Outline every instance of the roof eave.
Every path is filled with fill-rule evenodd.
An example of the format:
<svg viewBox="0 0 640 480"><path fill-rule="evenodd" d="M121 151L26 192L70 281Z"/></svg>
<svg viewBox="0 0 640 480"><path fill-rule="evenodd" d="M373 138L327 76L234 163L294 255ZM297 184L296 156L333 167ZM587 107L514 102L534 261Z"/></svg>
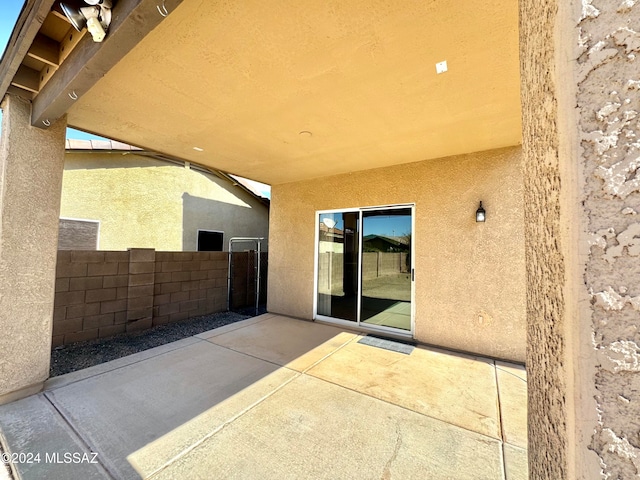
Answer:
<svg viewBox="0 0 640 480"><path fill-rule="evenodd" d="M55 0L27 0L15 24L10 38L5 51L0 62L0 100L4 97L11 86L11 82L27 53L46 17L54 4Z"/></svg>

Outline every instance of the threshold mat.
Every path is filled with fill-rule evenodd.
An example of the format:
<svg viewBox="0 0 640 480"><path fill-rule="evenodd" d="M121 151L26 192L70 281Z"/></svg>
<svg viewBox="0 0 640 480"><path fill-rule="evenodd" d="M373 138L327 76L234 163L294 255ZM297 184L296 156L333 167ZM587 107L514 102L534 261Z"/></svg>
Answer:
<svg viewBox="0 0 640 480"><path fill-rule="evenodd" d="M415 348L413 344L400 341L401 340L393 340L373 335L368 335L359 339L358 343L392 351L408 355L412 353Z"/></svg>

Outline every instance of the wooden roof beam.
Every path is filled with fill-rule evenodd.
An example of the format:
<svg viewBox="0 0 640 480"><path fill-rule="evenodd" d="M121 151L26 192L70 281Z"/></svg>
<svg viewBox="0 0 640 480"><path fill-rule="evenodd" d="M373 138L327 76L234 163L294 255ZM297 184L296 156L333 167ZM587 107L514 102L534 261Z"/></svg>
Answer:
<svg viewBox="0 0 640 480"><path fill-rule="evenodd" d="M87 92L96 83L149 33L164 20L164 16L159 13L157 0L119 0L112 10L113 18L107 35L103 43L94 43L90 35L85 35L34 99L31 122L33 126L44 128L47 124L52 123L66 113L75 100ZM164 4L169 14L181 4L183 0L165 0Z"/></svg>
<svg viewBox="0 0 640 480"><path fill-rule="evenodd" d="M27 0L17 20L8 43L6 50L0 62L0 99L2 99L7 92L22 62L33 42L38 32L49 12L55 0Z"/></svg>
<svg viewBox="0 0 640 480"><path fill-rule="evenodd" d="M59 66L59 53L60 45L55 41L41 34L37 34L32 44L27 53L28 56L51 66Z"/></svg>
<svg viewBox="0 0 640 480"><path fill-rule="evenodd" d="M38 93L40 83L39 78L40 72L32 69L24 65L20 65L11 83L11 85L15 86L34 93Z"/></svg>

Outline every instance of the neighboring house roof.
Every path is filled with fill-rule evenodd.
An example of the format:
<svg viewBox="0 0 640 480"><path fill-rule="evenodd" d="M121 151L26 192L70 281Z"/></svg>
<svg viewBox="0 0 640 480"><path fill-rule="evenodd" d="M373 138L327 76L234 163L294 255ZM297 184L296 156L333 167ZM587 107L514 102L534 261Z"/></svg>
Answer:
<svg viewBox="0 0 640 480"><path fill-rule="evenodd" d="M188 163L191 169L213 174L225 180L243 190L259 200L268 207L270 206L270 199L264 196L255 186L253 181L224 172L199 165L153 151L147 150L120 142L112 140L89 140L67 139L65 145L67 152L88 152L105 153L116 152L120 153L127 152L137 155L149 157L170 163L183 165Z"/></svg>

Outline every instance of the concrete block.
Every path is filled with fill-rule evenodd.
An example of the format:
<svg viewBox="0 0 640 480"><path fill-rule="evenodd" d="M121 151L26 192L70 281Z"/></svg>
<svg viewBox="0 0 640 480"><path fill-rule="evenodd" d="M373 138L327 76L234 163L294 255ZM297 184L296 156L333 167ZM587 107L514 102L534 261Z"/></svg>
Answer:
<svg viewBox="0 0 640 480"><path fill-rule="evenodd" d="M70 279L70 284L69 291L87 290L98 289L102 288L103 282L103 277L99 276L95 277L82 277L74 278Z"/></svg>
<svg viewBox="0 0 640 480"><path fill-rule="evenodd" d="M124 287L128 286L129 282L129 275L116 275L114 276L103 276L103 282L102 287L105 288Z"/></svg>
<svg viewBox="0 0 640 480"><path fill-rule="evenodd" d="M85 304L85 316L89 316L96 315L100 313L100 304L98 303L93 303L89 304Z"/></svg>
<svg viewBox="0 0 640 480"><path fill-rule="evenodd" d="M164 294L160 295L156 295L154 298L154 305L159 305L157 306L165 305L169 303L170 303L170 299L171 295L169 294Z"/></svg>
<svg viewBox="0 0 640 480"><path fill-rule="evenodd" d="M55 292L62 292L69 291L69 278L64 277L62 278L56 278L55 288Z"/></svg>
<svg viewBox="0 0 640 480"><path fill-rule="evenodd" d="M78 304L80 305L76 305L68 306L66 310L66 319L70 319L82 317L85 315L86 305L84 304Z"/></svg>
<svg viewBox="0 0 640 480"><path fill-rule="evenodd" d="M147 273L145 274L133 274L129 276L128 282L128 286L133 286L154 285L154 273Z"/></svg>
<svg viewBox="0 0 640 480"><path fill-rule="evenodd" d="M153 307L149 307L147 308L131 309L126 312L127 318L127 323L133 321L146 318L148 317L151 318L153 317Z"/></svg>
<svg viewBox="0 0 640 480"><path fill-rule="evenodd" d="M190 300L198 300L206 298L206 290L202 289L198 289L196 290L192 290L189 292L190 296Z"/></svg>
<svg viewBox="0 0 640 480"><path fill-rule="evenodd" d="M162 325L169 323L169 316L167 315L163 316L157 316L153 318L153 326Z"/></svg>
<svg viewBox="0 0 640 480"><path fill-rule="evenodd" d="M146 274L155 272L155 262L144 262L140 263L129 263L129 274Z"/></svg>
<svg viewBox="0 0 640 480"><path fill-rule="evenodd" d="M168 303L170 304L166 304L159 307L159 315L162 316L169 315L174 313L178 313L180 310L180 304L178 303Z"/></svg>
<svg viewBox="0 0 640 480"><path fill-rule="evenodd" d="M157 251L155 255L156 264L165 261L171 261L173 256L173 252L165 252Z"/></svg>
<svg viewBox="0 0 640 480"><path fill-rule="evenodd" d="M177 292L171 294L171 302L174 303L186 301L190 300L189 299L189 292Z"/></svg>
<svg viewBox="0 0 640 480"><path fill-rule="evenodd" d="M172 281L172 272L161 272L158 270L156 270L154 282L156 284L167 283ZM157 269L162 267L156 267Z"/></svg>
<svg viewBox="0 0 640 480"><path fill-rule="evenodd" d="M192 281L182 282L181 290L184 291L196 290L199 289L199 282L201 281L195 280L197 281Z"/></svg>
<svg viewBox="0 0 640 480"><path fill-rule="evenodd" d="M172 272L171 277L171 281L174 282L182 282L189 281L190 279L190 272L186 271L182 271L178 272Z"/></svg>
<svg viewBox="0 0 640 480"><path fill-rule="evenodd" d="M128 332L144 330L151 328L153 325L152 319L149 315L149 317L137 320L132 322L128 322L126 325L126 331Z"/></svg>
<svg viewBox="0 0 640 480"><path fill-rule="evenodd" d="M198 301L196 300L188 300L190 301L181 302L180 305L180 311L183 312L188 312L192 310L194 310L198 308Z"/></svg>
<svg viewBox="0 0 640 480"><path fill-rule="evenodd" d="M98 329L93 330L89 330L78 332L65 334L65 344L69 344L73 343L82 342L98 338Z"/></svg>
<svg viewBox="0 0 640 480"><path fill-rule="evenodd" d="M162 290L161 284L154 284L154 295L160 295Z"/></svg>
<svg viewBox="0 0 640 480"><path fill-rule="evenodd" d="M99 328L99 332L98 334L99 338L110 337L122 333L126 332L126 327L123 323L122 325L115 325Z"/></svg>
<svg viewBox="0 0 640 480"><path fill-rule="evenodd" d="M64 335L54 335L52 338L52 349L59 346L64 345Z"/></svg>
<svg viewBox="0 0 640 480"><path fill-rule="evenodd" d="M71 260L71 251L67 250L58 250L57 253L57 264L65 263L69 263Z"/></svg>
<svg viewBox="0 0 640 480"><path fill-rule="evenodd" d="M84 303L85 291L74 291L72 292L57 292L55 295L55 306L64 306L77 304Z"/></svg>
<svg viewBox="0 0 640 480"><path fill-rule="evenodd" d="M161 271L164 272L177 272L182 271L182 262L174 261L170 261L172 262L162 262L162 266Z"/></svg>
<svg viewBox="0 0 640 480"><path fill-rule="evenodd" d="M200 280L199 282L198 289L210 289L215 287L215 280Z"/></svg>
<svg viewBox="0 0 640 480"><path fill-rule="evenodd" d="M200 270L200 267L201 261L197 260L191 260L193 261L183 262L183 271L196 271Z"/></svg>
<svg viewBox="0 0 640 480"><path fill-rule="evenodd" d="M145 296L143 297L133 298L129 298L127 302L127 309L129 310L142 308L153 307L153 296Z"/></svg>
<svg viewBox="0 0 640 480"><path fill-rule="evenodd" d="M214 261L214 269L219 270L227 271L228 267L228 260L226 259L222 260L218 260Z"/></svg>
<svg viewBox="0 0 640 480"><path fill-rule="evenodd" d="M96 290L86 290L86 302L89 303L99 302L111 300L116 300L117 296L117 289L113 288L105 289L101 288Z"/></svg>
<svg viewBox="0 0 640 480"><path fill-rule="evenodd" d="M127 307L127 299L117 300L101 302L101 306L100 313L109 313L122 311L126 311Z"/></svg>
<svg viewBox="0 0 640 480"><path fill-rule="evenodd" d="M133 249L129 249L129 259L130 263L149 262L155 262L156 253L155 249L145 249L135 248Z"/></svg>
<svg viewBox="0 0 640 480"><path fill-rule="evenodd" d="M60 320L53 323L53 335L61 335L69 333L81 331L83 322L81 318L77 318L73 319L65 320Z"/></svg>
<svg viewBox="0 0 640 480"><path fill-rule="evenodd" d="M190 273L190 280L203 280L207 279L207 272L202 270L198 270L196 271L192 270Z"/></svg>
<svg viewBox="0 0 640 480"><path fill-rule="evenodd" d="M53 313L53 321L55 322L59 320L63 320L66 319L66 306L55 306Z"/></svg>
<svg viewBox="0 0 640 480"><path fill-rule="evenodd" d="M119 312L115 312L114 315L114 323L118 325L121 324L125 324L127 320L127 312L125 311L121 311Z"/></svg>
<svg viewBox="0 0 640 480"><path fill-rule="evenodd" d="M210 261L204 261L200 262L200 270L212 270L214 267L214 261L208 260Z"/></svg>
<svg viewBox="0 0 640 480"><path fill-rule="evenodd" d="M80 263L101 263L105 261L105 252L99 251L77 250L71 251L71 256L70 261Z"/></svg>
<svg viewBox="0 0 640 480"><path fill-rule="evenodd" d="M177 322L182 321L188 318L189 316L187 312L180 312L172 314L169 317L169 323L173 323Z"/></svg>
<svg viewBox="0 0 640 480"><path fill-rule="evenodd" d="M81 263L58 263L56 267L56 277L78 277L87 276L88 268L87 264Z"/></svg>
<svg viewBox="0 0 640 480"><path fill-rule="evenodd" d="M129 288L127 287L118 287L117 290L117 299L127 299L129 294Z"/></svg>
<svg viewBox="0 0 640 480"><path fill-rule="evenodd" d="M118 265L118 275L128 275L129 273L129 263L127 262L119 262Z"/></svg>
<svg viewBox="0 0 640 480"><path fill-rule="evenodd" d="M87 273L88 276L93 276L118 275L118 263L112 262L108 263L92 263L87 265L88 268Z"/></svg>
<svg viewBox="0 0 640 480"><path fill-rule="evenodd" d="M129 251L106 251L105 254L105 262L129 263Z"/></svg>
<svg viewBox="0 0 640 480"><path fill-rule="evenodd" d="M137 298L142 297L149 297L154 295L154 285L150 285L130 286L128 288L128 295L129 299Z"/></svg>
<svg viewBox="0 0 640 480"><path fill-rule="evenodd" d="M106 314L102 314L83 318L83 330L90 330L99 328L114 325L114 313L110 313Z"/></svg>

